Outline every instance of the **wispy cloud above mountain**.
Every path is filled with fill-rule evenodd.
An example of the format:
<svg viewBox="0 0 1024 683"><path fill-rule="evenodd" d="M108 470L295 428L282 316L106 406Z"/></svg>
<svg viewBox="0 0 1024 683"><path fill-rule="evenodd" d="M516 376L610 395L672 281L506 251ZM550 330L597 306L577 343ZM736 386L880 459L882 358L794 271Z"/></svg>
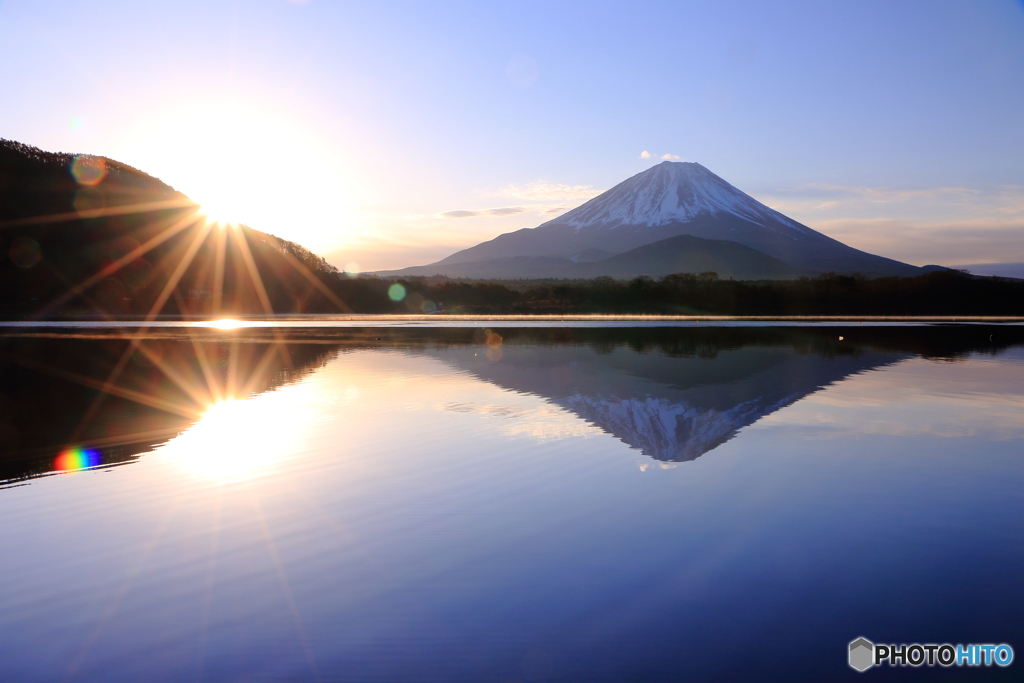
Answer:
<svg viewBox="0 0 1024 683"><path fill-rule="evenodd" d="M553 216L564 212L599 194L603 191L591 185L556 183L543 180L523 184L512 183L495 190L483 190L478 193L482 197L503 197L521 200L527 204L517 206L481 209L463 209L444 211L437 216L447 219L483 218L499 218L531 213L546 220Z"/></svg>
<svg viewBox="0 0 1024 683"><path fill-rule="evenodd" d="M511 216L523 213L529 210L527 207L517 206L519 207L507 207L478 210L454 210L441 213L440 216L444 218L461 218L484 217L500 217Z"/></svg>

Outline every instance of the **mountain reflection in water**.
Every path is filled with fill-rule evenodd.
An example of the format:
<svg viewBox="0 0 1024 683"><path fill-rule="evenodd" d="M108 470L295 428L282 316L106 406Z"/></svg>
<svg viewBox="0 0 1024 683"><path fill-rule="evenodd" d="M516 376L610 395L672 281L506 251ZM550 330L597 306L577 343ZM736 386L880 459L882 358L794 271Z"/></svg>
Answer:
<svg viewBox="0 0 1024 683"><path fill-rule="evenodd" d="M340 350L375 349L427 355L501 388L541 397L660 461L691 461L734 437L743 428L831 383L917 355L954 359L970 352L996 353L1024 340L1016 328L963 327L925 328L633 328L434 329L242 330L165 329L146 332L95 331L91 333L20 332L0 339L0 484L70 468L125 464L181 433L215 406L292 382L329 362Z"/></svg>
<svg viewBox="0 0 1024 683"><path fill-rule="evenodd" d="M732 438L739 430L825 386L848 376L907 358L910 353L853 348L839 353L810 352L794 345L748 345L737 347L716 347L712 338L709 344L694 352L675 353L659 347L640 353L624 344L613 347L504 345L500 363L470 349L448 349L429 353L482 379L508 389L539 395L566 409L649 456L662 461L691 461Z"/></svg>

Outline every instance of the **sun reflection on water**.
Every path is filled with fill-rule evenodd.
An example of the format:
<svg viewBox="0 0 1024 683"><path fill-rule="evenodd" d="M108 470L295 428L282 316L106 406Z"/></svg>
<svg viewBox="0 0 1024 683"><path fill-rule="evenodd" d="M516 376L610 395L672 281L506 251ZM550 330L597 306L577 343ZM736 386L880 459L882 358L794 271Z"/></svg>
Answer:
<svg viewBox="0 0 1024 683"><path fill-rule="evenodd" d="M289 414L295 411L287 401L269 400L275 398L272 394L251 399L222 401L211 406L197 423L169 444L176 462L193 476L222 483L245 481L265 474L295 449L295 431L302 416Z"/></svg>

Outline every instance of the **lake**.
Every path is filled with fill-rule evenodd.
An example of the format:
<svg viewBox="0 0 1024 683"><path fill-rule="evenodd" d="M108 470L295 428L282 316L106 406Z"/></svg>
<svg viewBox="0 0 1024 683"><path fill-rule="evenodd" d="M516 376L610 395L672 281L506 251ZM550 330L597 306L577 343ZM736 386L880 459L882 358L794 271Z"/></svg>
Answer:
<svg viewBox="0 0 1024 683"><path fill-rule="evenodd" d="M97 326L6 328L0 341L0 675L3 681L656 681L1019 680L1021 666L872 668L861 675L847 665L848 643L862 636L875 643L1009 643L1020 653L1024 635L1024 327L991 325L643 326L505 326L274 326L237 329Z"/></svg>

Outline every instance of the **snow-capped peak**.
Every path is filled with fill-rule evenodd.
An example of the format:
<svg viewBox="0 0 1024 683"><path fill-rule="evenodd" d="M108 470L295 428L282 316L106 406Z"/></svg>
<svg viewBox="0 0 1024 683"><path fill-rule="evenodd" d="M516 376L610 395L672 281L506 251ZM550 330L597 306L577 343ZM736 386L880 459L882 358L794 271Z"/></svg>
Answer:
<svg viewBox="0 0 1024 683"><path fill-rule="evenodd" d="M612 228L620 225L641 226L655 226L678 221L686 221L702 214L713 215L727 213L763 226L766 221L779 222L799 230L803 227L739 190L698 163L665 161L623 182L579 207L560 216L548 223L573 226L578 230L586 226L598 226Z"/></svg>

